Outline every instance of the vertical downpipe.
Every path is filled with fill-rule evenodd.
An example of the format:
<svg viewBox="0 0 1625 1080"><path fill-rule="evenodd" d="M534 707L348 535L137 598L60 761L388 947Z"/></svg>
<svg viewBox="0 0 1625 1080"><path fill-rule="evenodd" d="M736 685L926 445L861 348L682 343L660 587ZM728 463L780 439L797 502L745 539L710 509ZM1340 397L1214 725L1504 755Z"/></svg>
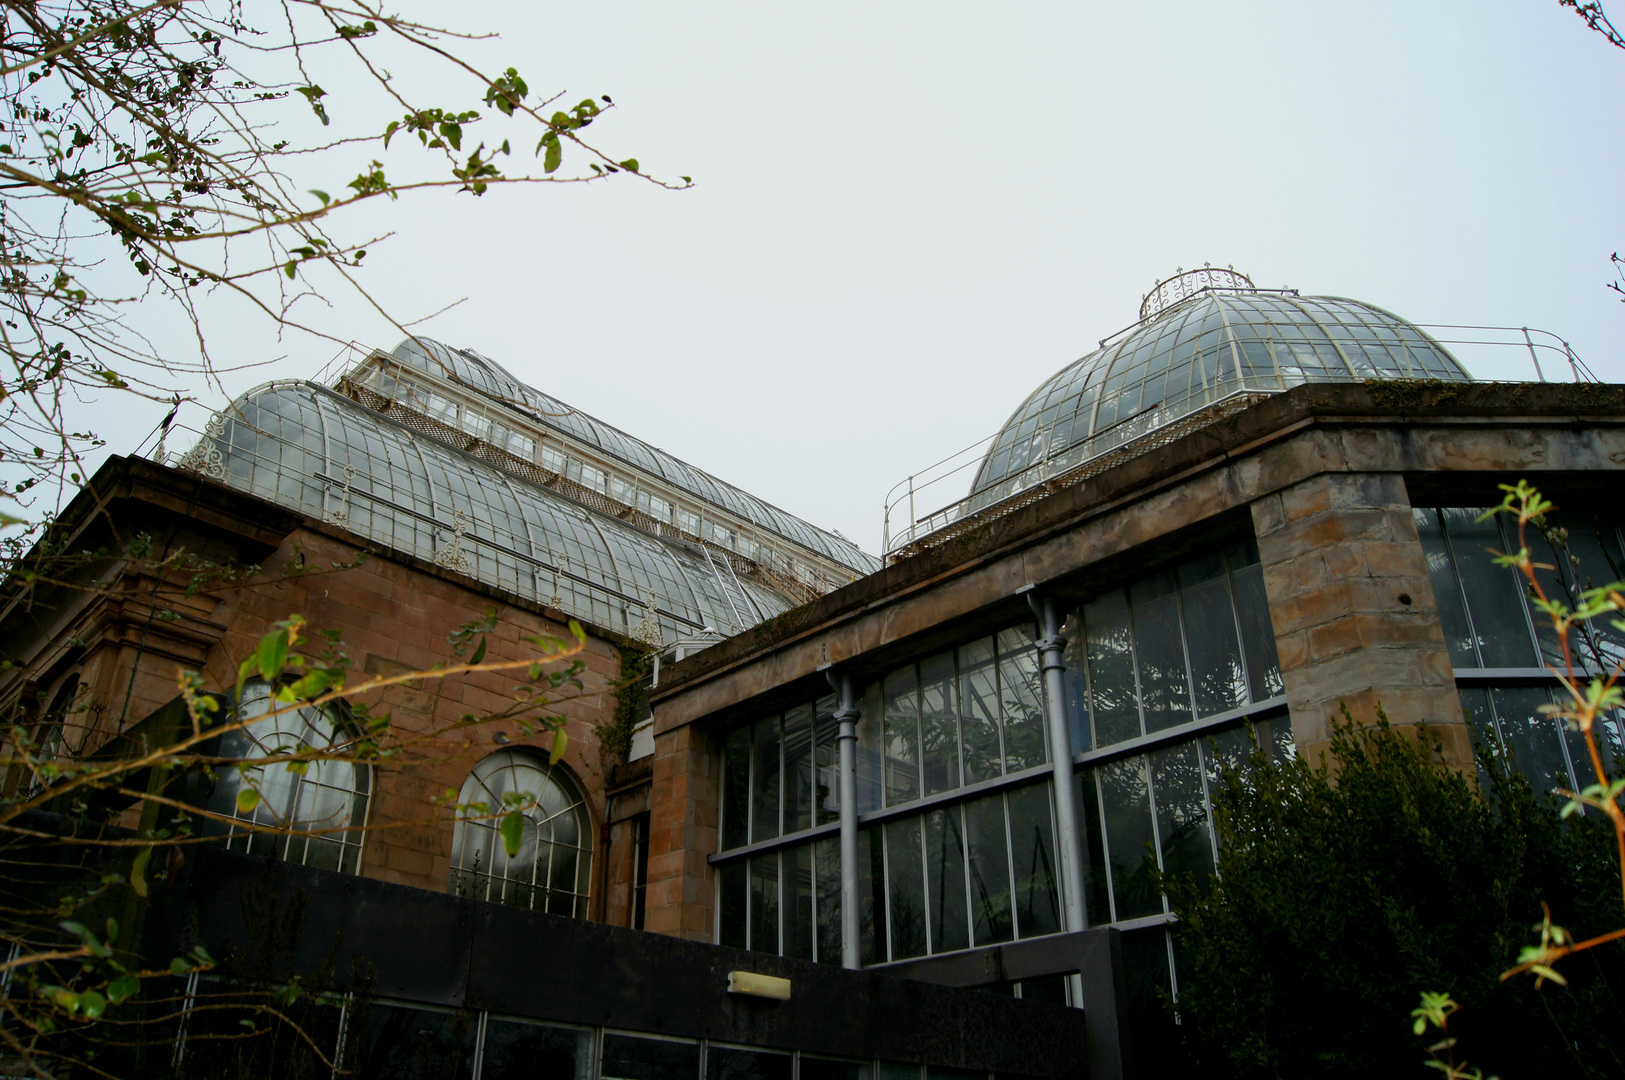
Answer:
<svg viewBox="0 0 1625 1080"><path fill-rule="evenodd" d="M856 723L860 715L855 703L851 676L826 669L826 675L839 700L835 718L838 724L839 761L839 797L842 966L848 969L857 969L861 966L860 955L858 905L858 859L857 846Z"/></svg>
<svg viewBox="0 0 1625 1080"><path fill-rule="evenodd" d="M1070 732L1066 712L1063 656L1067 641L1054 598L1029 584L1022 590L1037 620L1040 638L1037 643L1044 682L1046 715L1049 729L1050 756L1053 763L1053 785L1057 822L1056 832L1060 853L1065 930L1071 933L1088 928L1088 916L1083 887L1083 864ZM1073 1003L1081 1002L1081 982L1078 975L1069 976Z"/></svg>

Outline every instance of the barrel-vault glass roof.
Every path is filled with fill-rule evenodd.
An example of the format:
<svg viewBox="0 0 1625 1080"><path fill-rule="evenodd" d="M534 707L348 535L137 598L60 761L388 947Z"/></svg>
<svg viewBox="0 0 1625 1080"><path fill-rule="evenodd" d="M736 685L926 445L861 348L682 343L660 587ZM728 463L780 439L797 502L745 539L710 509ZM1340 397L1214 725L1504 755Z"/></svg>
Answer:
<svg viewBox="0 0 1625 1080"><path fill-rule="evenodd" d="M712 504L823 555L864 575L880 568L881 563L849 541L818 528L667 453L567 405L523 383L492 360L470 350L458 350L422 337L403 341L392 354L404 364L478 392L540 424L555 429Z"/></svg>
<svg viewBox="0 0 1625 1080"><path fill-rule="evenodd" d="M1034 391L1003 427L983 462L971 490L980 502L1018 491L1050 473L1088 459L1224 399L1251 392L1276 392L1307 382L1392 378L1470 381L1471 375L1440 345L1415 325L1364 302L1334 297L1301 297L1288 292L1212 291L1166 308L1116 341L1063 368Z"/></svg>
<svg viewBox="0 0 1625 1080"><path fill-rule="evenodd" d="M482 581L606 627L650 639L657 630L664 642L690 637L704 628L731 634L789 608L789 600L732 569L720 554L708 555L697 546L664 541L409 430L314 383L279 382L253 389L213 422L202 443L181 464L273 502L342 527L388 547L470 575Z"/></svg>

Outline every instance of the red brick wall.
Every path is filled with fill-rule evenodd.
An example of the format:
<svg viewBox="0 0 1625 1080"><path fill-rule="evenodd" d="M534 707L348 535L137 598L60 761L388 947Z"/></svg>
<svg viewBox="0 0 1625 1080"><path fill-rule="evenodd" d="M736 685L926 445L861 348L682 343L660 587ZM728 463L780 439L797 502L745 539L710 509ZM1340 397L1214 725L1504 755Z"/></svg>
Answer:
<svg viewBox="0 0 1625 1080"><path fill-rule="evenodd" d="M448 578L376 555L357 567L196 596L191 602L198 618L215 625L218 639L201 657L201 670L213 688L234 685L238 663L278 621L297 613L307 620L303 651L314 657L325 647L321 631L337 629L355 667L351 686L371 677L424 669L454 660L446 635L496 606L499 624L490 636L485 662L534 657L538 651L521 638L538 634L568 637L565 624L502 602ZM514 746L542 745L544 738L526 739L512 721L435 736L377 768L362 871L367 876L442 892L448 887L453 825L450 814L432 802L447 790L458 791L475 763L500 747L493 737L503 732ZM470 713L481 715L510 708L517 679L505 673L481 673L393 687L361 697L375 710L392 712L393 728L407 736L426 736ZM585 691L547 713L566 716L569 745L563 761L586 791L595 845L602 816L602 780L594 726L612 717L615 703L608 683L619 675L619 657L614 644L591 637L583 654ZM177 658L149 641L142 653L127 715L137 720L176 696ZM308 565L319 567L354 562L359 550L313 529L296 529L264 564L269 578L300 549ZM98 679L98 693L112 706L121 707L136 649L124 647L109 677ZM600 851L594 852L592 913L602 915ZM164 622L148 638L162 637L173 624Z"/></svg>

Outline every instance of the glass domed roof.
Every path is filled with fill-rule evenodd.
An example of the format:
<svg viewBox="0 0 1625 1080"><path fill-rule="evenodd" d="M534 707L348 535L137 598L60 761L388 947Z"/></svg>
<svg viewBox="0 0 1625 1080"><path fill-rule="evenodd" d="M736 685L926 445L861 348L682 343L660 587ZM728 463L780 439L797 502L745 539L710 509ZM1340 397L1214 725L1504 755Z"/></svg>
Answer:
<svg viewBox="0 0 1625 1080"><path fill-rule="evenodd" d="M1374 305L1338 297L1301 297L1289 291L1256 291L1245 277L1220 271L1196 271L1200 274L1224 275L1225 285L1203 287L1192 296L1161 282L1142 308L1142 322L1117 340L1063 368L1037 388L1006 422L982 463L970 493L980 505L991 502L1223 400L1245 394L1278 392L1308 382L1384 379L1472 380L1470 375L1438 342L1414 325Z"/></svg>

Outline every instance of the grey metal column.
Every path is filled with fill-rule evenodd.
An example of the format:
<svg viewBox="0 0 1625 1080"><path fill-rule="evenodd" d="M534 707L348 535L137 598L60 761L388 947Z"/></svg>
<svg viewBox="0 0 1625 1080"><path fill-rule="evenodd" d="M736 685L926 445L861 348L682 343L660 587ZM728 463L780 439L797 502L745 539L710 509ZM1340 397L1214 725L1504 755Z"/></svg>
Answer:
<svg viewBox="0 0 1625 1080"><path fill-rule="evenodd" d="M1051 760L1054 764L1054 791L1066 930L1079 931L1088 928L1088 916L1083 889L1083 863L1069 726L1066 711L1063 655L1067 642L1054 598L1029 585L1018 591L1026 597L1038 622L1041 639L1037 642L1043 674Z"/></svg>
<svg viewBox="0 0 1625 1080"><path fill-rule="evenodd" d="M855 704L853 685L850 676L826 670L826 676L837 695L838 707L834 717L838 724L839 768L839 794L842 966L848 969L860 968L857 830L856 735L855 725L861 714Z"/></svg>

